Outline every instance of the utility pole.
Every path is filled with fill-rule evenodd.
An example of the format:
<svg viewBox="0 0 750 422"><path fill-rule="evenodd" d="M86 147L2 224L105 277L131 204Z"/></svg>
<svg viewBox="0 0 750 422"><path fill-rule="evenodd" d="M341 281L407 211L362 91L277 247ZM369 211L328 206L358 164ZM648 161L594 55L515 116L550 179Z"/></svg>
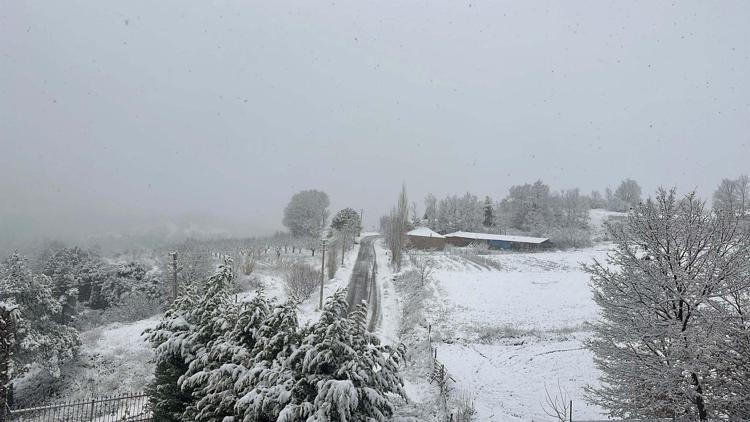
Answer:
<svg viewBox="0 0 750 422"><path fill-rule="evenodd" d="M172 290L172 299L173 303L177 298L178 292L177 265L177 258L178 254L176 251L169 254L172 256L173 277Z"/></svg>
<svg viewBox="0 0 750 422"><path fill-rule="evenodd" d="M325 276L325 264L326 242L326 238L322 239L322 243L321 264L320 289L319 308L321 311L323 307L323 292Z"/></svg>
<svg viewBox="0 0 750 422"><path fill-rule="evenodd" d="M363 207L360 211L360 218L359 231L358 236L361 236L361 234L363 226Z"/></svg>

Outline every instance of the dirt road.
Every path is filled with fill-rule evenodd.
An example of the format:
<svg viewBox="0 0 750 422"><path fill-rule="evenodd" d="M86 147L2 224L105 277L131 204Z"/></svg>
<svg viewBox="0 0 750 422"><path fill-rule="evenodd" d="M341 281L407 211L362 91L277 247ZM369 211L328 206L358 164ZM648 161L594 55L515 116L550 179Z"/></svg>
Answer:
<svg viewBox="0 0 750 422"><path fill-rule="evenodd" d="M368 328L371 332L376 328L380 321L381 317L378 288L376 283L377 265L374 245L374 241L380 236L369 236L361 239L359 252L348 287L348 293L347 300L349 304L349 311L353 310L357 305L364 301L368 302Z"/></svg>

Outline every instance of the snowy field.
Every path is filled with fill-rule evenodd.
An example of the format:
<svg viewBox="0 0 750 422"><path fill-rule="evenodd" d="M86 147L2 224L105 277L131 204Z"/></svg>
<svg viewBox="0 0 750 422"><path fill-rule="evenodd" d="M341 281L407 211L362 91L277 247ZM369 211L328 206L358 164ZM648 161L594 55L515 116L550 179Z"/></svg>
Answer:
<svg viewBox="0 0 750 422"><path fill-rule="evenodd" d="M556 391L558 383L573 399L574 417L580 419L604 419L601 409L587 405L583 399L583 387L588 384L595 384L598 376L591 354L583 348L582 341L588 336L587 323L597 318L597 308L592 299L587 276L580 268L580 262L590 262L594 258L604 260L609 247L606 243L580 250L536 253L509 253L482 256L481 261L447 252L425 254L434 260L437 268L433 275L438 293L427 319L431 322L439 359L456 381L454 391L470 391L476 398L477 421L549 420L542 407L545 400L545 386Z"/></svg>

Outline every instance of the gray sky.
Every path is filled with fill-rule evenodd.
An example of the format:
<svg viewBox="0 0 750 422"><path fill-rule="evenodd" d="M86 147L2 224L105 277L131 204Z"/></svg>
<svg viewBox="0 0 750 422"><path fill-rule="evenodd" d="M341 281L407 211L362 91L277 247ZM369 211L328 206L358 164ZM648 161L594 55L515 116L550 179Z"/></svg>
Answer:
<svg viewBox="0 0 750 422"><path fill-rule="evenodd" d="M367 218L382 215L395 200L402 181L420 205L427 191L441 195L467 191L501 198L511 185L541 178L555 188L601 189L629 176L639 181L649 194L657 185L675 185L708 195L722 178L750 172L750 2L568 1L447 1L255 2L107 0L26 1L0 0L0 220L0 237L37 231L66 235L119 229L161 218L222 222L242 234L280 229L281 210L294 191L311 188L326 190L335 209L345 206L364 207Z"/></svg>

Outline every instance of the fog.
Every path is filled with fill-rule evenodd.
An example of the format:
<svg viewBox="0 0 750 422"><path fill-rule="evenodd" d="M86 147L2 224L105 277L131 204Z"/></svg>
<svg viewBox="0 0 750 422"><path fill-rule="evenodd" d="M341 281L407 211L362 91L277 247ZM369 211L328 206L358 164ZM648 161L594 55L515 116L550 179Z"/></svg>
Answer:
<svg viewBox="0 0 750 422"><path fill-rule="evenodd" d="M518 1L402 2L15 1L0 0L0 238L7 247L37 237L72 239L162 225L189 225L236 236L270 233L281 228L282 208L295 191L313 188L328 192L334 210L347 206L363 209L368 227L393 204L402 183L420 206L425 194L473 193L501 198L512 185L541 179L555 188L605 189L628 177L638 180L647 195L660 185L696 190L707 199L721 179L748 172L750 117L750 3L741 1L707 2L522 2Z"/></svg>

